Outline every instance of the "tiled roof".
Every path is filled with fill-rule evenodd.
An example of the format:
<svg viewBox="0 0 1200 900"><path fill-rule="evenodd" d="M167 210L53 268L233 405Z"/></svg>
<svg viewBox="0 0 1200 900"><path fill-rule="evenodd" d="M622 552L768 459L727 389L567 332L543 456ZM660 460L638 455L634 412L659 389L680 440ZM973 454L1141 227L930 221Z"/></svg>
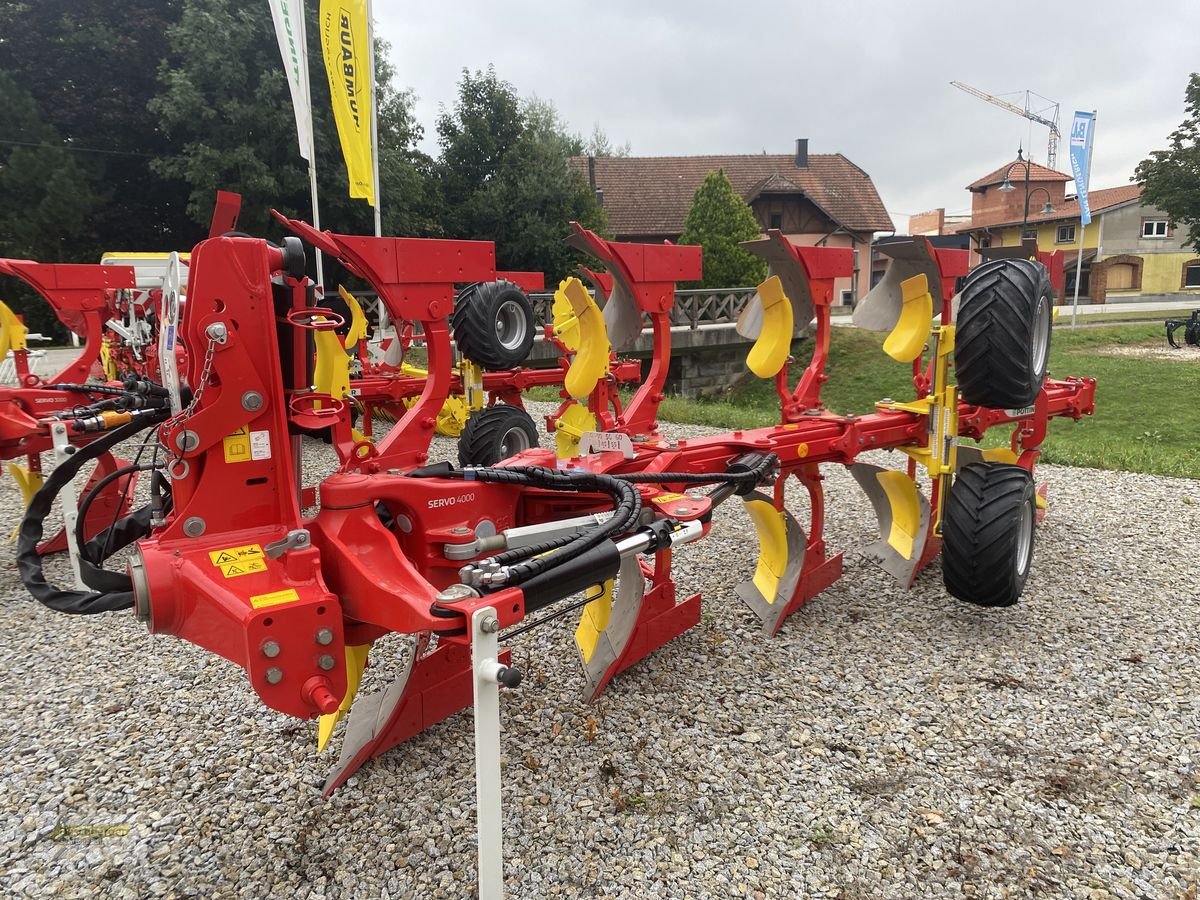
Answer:
<svg viewBox="0 0 1200 900"><path fill-rule="evenodd" d="M738 194L749 199L764 193L802 193L838 223L852 231L890 231L895 228L869 176L841 154L809 154L807 168L796 168L793 155L742 155L669 157L595 157L596 187L603 191L610 229L618 235L680 235L695 192L709 172L722 168ZM588 157L572 157L570 166L588 177Z"/></svg>
<svg viewBox="0 0 1200 900"><path fill-rule="evenodd" d="M1093 215L1140 198L1142 189L1140 185L1132 184L1113 188L1094 190L1088 192L1090 210ZM1073 197L1054 207L1053 212L1044 215L1037 207L1031 208L1028 222L1032 224L1065 220L1079 219L1081 213L1078 199ZM1022 220L1016 220L989 223L985 226L977 226L993 229L1020 225ZM977 229L968 222L954 230L959 233Z"/></svg>
<svg viewBox="0 0 1200 900"><path fill-rule="evenodd" d="M1006 175L1014 185L1025 180L1025 170L1026 160L1018 158L1000 167L994 171L967 186L967 190L974 191L984 187L1001 184ZM1066 182L1072 179L1071 175L1057 171L1030 161L1029 181L1034 182Z"/></svg>

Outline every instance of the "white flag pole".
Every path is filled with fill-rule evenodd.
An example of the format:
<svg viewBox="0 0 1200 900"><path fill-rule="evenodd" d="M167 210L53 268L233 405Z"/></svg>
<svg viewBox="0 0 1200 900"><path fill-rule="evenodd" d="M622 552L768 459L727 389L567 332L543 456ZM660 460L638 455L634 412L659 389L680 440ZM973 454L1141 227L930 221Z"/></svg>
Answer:
<svg viewBox="0 0 1200 900"><path fill-rule="evenodd" d="M366 8L368 32L369 66L370 70L371 132L374 188L374 232L376 237L382 237L381 218L381 192L378 131L378 111L379 99L376 78L373 17L372 0L367 0ZM379 327L381 331L389 325L389 316L385 305L380 298L378 310Z"/></svg>
<svg viewBox="0 0 1200 900"><path fill-rule="evenodd" d="M311 93L311 84L309 72L309 56L307 40L307 26L303 0L298 0L300 15L300 35L302 70L301 75L304 84L306 101L308 105L307 114L307 131L309 174L313 224L314 229L320 230L320 226L317 181L315 161L315 146L312 122ZM320 249L315 249L317 282L323 288L325 284L323 274L323 257Z"/></svg>
<svg viewBox="0 0 1200 900"><path fill-rule="evenodd" d="M1080 231L1078 245L1077 263L1071 325L1072 330L1076 330L1082 268L1082 260L1084 245L1084 234L1087 226L1082 223L1082 202L1080 202L1081 216ZM1090 188L1090 173L1092 162L1092 152L1096 122L1096 111L1092 110L1093 117L1089 126L1088 143L1088 155L1087 184ZM1099 252L1099 244L1096 251ZM1077 184L1077 195L1079 194Z"/></svg>

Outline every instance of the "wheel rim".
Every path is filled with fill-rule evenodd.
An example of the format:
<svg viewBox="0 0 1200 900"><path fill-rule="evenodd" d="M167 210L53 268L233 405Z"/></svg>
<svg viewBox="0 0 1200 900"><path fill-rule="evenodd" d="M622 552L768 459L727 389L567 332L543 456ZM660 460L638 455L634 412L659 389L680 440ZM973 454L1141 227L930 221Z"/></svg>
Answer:
<svg viewBox="0 0 1200 900"><path fill-rule="evenodd" d="M1048 298L1045 294L1039 297L1034 320L1034 329L1032 337L1032 349L1034 373L1037 378L1042 378L1046 370L1051 321L1051 315Z"/></svg>
<svg viewBox="0 0 1200 900"><path fill-rule="evenodd" d="M527 434L522 428L514 426L506 431L501 439L502 458L508 458L531 447L531 443Z"/></svg>
<svg viewBox="0 0 1200 900"><path fill-rule="evenodd" d="M506 350L512 350L520 348L526 336L526 323L521 306L515 300L509 300L502 303L497 310L495 325L497 340Z"/></svg>
<svg viewBox="0 0 1200 900"><path fill-rule="evenodd" d="M1017 549L1017 574L1024 577L1029 566L1033 539L1034 521L1033 507L1031 503L1025 503L1022 507L1019 527Z"/></svg>

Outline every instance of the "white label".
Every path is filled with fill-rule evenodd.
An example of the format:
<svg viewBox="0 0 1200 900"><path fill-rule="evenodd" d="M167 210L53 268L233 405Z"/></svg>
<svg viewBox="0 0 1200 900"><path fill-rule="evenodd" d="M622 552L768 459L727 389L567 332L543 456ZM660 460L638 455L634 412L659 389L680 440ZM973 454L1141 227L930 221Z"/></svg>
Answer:
<svg viewBox="0 0 1200 900"><path fill-rule="evenodd" d="M1004 410L1006 415L1011 418L1019 418L1033 414L1035 407L1033 406L1026 406L1028 407L1008 409Z"/></svg>
<svg viewBox="0 0 1200 900"><path fill-rule="evenodd" d="M613 451L622 453L626 459L633 459L635 455L631 439L627 434L616 432L587 432L581 435L579 452L581 456L597 452Z"/></svg>
<svg viewBox="0 0 1200 900"><path fill-rule="evenodd" d="M266 430L250 432L251 460L262 460L271 458L271 453L270 432Z"/></svg>

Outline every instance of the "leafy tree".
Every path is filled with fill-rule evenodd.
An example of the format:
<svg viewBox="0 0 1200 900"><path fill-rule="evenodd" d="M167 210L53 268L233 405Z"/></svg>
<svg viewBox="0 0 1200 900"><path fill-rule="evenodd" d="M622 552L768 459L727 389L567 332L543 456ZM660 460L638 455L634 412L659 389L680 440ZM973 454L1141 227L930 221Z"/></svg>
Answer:
<svg viewBox="0 0 1200 900"><path fill-rule="evenodd" d="M101 198L90 188L96 173L87 169L87 161L64 147L60 134L42 118L35 100L8 75L0 72L0 109L6 110L6 134L19 143L0 143L0 256L51 261L71 261L77 258L77 247L93 245L95 237L91 222ZM48 304L22 283L7 283L3 297L32 330L65 338L66 334Z"/></svg>
<svg viewBox="0 0 1200 900"><path fill-rule="evenodd" d="M703 248L703 280L696 287L722 289L758 285L766 275L766 262L739 247L739 242L756 238L762 233L750 207L734 190L723 170L710 171L695 193L680 240L680 244L700 244Z"/></svg>
<svg viewBox="0 0 1200 900"><path fill-rule="evenodd" d="M183 244L194 235L183 209L184 184L160 177L149 168L152 157L171 152L170 143L146 105L157 89L156 72L163 46L162 35L180 16L180 0L0 0L0 71L9 74L34 103L34 113L24 112L20 129L4 103L5 139L27 142L34 131L41 135L36 141L72 149L67 154L51 152L37 163L43 172L63 186L69 180L80 195L77 208L63 210L67 220L85 216L90 228L67 230L52 256L36 241L20 254L82 262L96 261L103 250L124 249L159 250ZM5 195L6 205L11 205L15 195Z"/></svg>
<svg viewBox="0 0 1200 900"><path fill-rule="evenodd" d="M503 159L495 177L484 186L478 198L480 235L496 241L498 264L505 269L539 271L545 273L549 285L566 276L579 260L577 253L564 243L572 220L602 232L608 222L585 178L568 166L568 157L579 154L580 139L567 131L552 104L535 99L525 103L525 130Z"/></svg>
<svg viewBox="0 0 1200 900"><path fill-rule="evenodd" d="M614 146L599 124L595 122L591 136L584 143L581 154L576 154L597 157L629 157L632 151L631 144L627 141L619 146Z"/></svg>
<svg viewBox="0 0 1200 900"><path fill-rule="evenodd" d="M179 149L175 155L154 161L156 171L181 179L189 186L187 212L198 225L207 223L217 188L236 190L244 196L240 227L253 234L270 233L269 209L276 208L288 215L311 220L307 167L297 150L292 105L267 3L244 4L236 0L183 0L182 17L168 33L168 43L178 50L160 67L161 92L150 105ZM412 94L395 91L390 84L392 71L386 60L387 44L377 42L376 81L380 86L379 127L381 190L385 224L390 233L432 230L428 191L421 187L429 162L413 148L422 132L411 116ZM349 198L347 177L333 118L319 43L318 4L309 3L306 16L321 227L351 233L372 233L374 213L364 201Z"/></svg>
<svg viewBox="0 0 1200 900"><path fill-rule="evenodd" d="M568 157L582 153L583 139L569 131L552 104L534 97L521 102L513 85L502 80L491 66L485 72L464 70L454 107L443 108L436 124L442 153L436 168L444 208L443 223L449 237L495 240L499 267L545 272L549 283L566 275L578 257L563 243L572 220L603 230L605 218L585 180L568 167Z"/></svg>
<svg viewBox="0 0 1200 900"><path fill-rule="evenodd" d="M1143 187L1143 201L1157 207L1170 215L1176 224L1187 225L1190 231L1188 238L1196 252L1200 254L1200 73L1192 73L1185 91L1186 118L1169 137L1170 149L1154 151L1137 166L1133 179Z"/></svg>

